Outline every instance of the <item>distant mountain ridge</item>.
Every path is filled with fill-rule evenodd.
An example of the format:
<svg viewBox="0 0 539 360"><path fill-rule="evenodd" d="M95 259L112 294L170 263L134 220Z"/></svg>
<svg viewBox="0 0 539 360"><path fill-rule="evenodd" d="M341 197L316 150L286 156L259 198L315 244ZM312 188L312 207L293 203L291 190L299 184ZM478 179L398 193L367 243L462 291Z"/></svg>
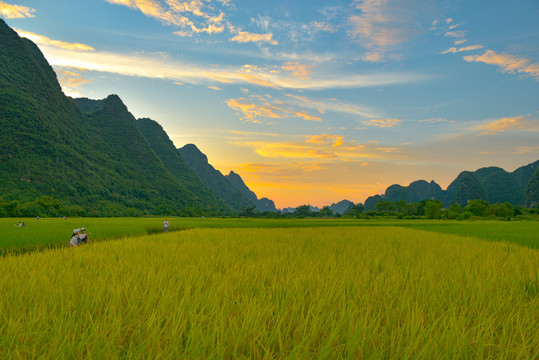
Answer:
<svg viewBox="0 0 539 360"><path fill-rule="evenodd" d="M408 186L402 186L397 184L389 186L383 195L377 195L367 198L364 205L366 210L374 210L377 203L383 200L395 202L401 200L408 202L417 202L422 200L433 199L441 200L446 207L456 202L464 207L469 200L481 199L491 203L502 203L507 202L513 205L531 206L538 203L538 187L536 183L539 160L521 167L510 173L499 167L484 167L472 172L468 171L462 171L446 190L442 190L440 186L433 181L429 183L424 180L415 181Z"/></svg>

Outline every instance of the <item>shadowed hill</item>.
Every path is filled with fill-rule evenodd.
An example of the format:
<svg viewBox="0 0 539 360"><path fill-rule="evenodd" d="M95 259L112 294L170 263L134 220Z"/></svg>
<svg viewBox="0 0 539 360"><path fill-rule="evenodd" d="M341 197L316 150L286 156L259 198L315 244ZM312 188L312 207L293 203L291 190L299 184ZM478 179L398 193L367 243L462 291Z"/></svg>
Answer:
<svg viewBox="0 0 539 360"><path fill-rule="evenodd" d="M251 202L241 194L241 192L237 189L224 177L220 171L216 170L213 166L209 164L207 156L200 151L194 144L188 144L177 150L179 153L192 170L196 173L204 185L213 191L231 207L237 210L253 206Z"/></svg>
<svg viewBox="0 0 539 360"><path fill-rule="evenodd" d="M0 174L0 201L10 212L4 215L18 216L22 213L33 216L46 212L50 215L84 215L107 216L153 214L181 214L184 208L193 207L210 209L215 212L222 210L222 203L215 197L212 202L210 197L203 199L192 193L168 170L138 129L136 121L118 96L112 95L101 101L81 100L85 115L74 100L64 95L54 72L36 45L30 41L21 38L0 19ZM45 208L35 199L46 196L52 207Z"/></svg>
<svg viewBox="0 0 539 360"><path fill-rule="evenodd" d="M267 211L272 212L276 211L275 205L273 201L267 198L258 199L257 195L247 187L243 180L239 175L232 171L225 177L233 186L241 192L244 197L248 199L251 203L255 205L255 210L261 212Z"/></svg>

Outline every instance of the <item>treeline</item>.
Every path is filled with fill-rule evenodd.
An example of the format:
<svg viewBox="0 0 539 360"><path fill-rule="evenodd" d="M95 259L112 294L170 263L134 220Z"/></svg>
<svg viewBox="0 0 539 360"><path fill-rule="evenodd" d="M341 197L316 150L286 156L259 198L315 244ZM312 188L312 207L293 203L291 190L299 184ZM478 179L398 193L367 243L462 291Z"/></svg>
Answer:
<svg viewBox="0 0 539 360"><path fill-rule="evenodd" d="M254 208L244 208L238 216L249 217L292 218L305 218L310 217L314 218L335 217L366 219L371 218L425 219L443 219L456 220L479 219L501 219L508 220L514 218L537 218L539 214L539 206L533 209L526 208L519 206L514 206L508 202L491 204L483 199L470 200L464 208L456 202L445 209L441 200L422 200L416 203L408 203L403 200L395 201L380 201L375 207L374 211L366 211L364 204L351 204L347 211L342 214L336 213L328 206L323 207L320 211L312 211L309 205L302 205L296 208L294 212L282 213L278 212L274 213L265 212L261 213L254 212Z"/></svg>
<svg viewBox="0 0 539 360"><path fill-rule="evenodd" d="M424 219L438 219L461 220L486 218L491 219L534 218L539 217L539 206L533 209L513 205L507 202L491 204L484 200L478 199L469 201L465 207L455 203L445 209L441 200L422 200L416 203L408 203L403 200L395 201L380 201L375 207L374 211L367 211L362 203L351 204L347 210L342 214L334 212L329 206L325 206L319 211L313 211L309 205L301 205L292 212L255 212L255 206L245 207L239 212L231 214L192 206L183 208L179 210L166 204L154 212L148 212L147 208L130 205L121 206L114 202L98 201L90 207L83 207L79 205L67 205L52 196L42 196L32 201L22 202L18 200L6 201L0 201L0 217L132 217L157 215L187 217L197 217L201 216L210 217L224 216L232 217L273 218L321 218L336 217L364 219L373 218Z"/></svg>
<svg viewBox="0 0 539 360"><path fill-rule="evenodd" d="M56 198L49 196L43 196L31 201L24 202L19 200L4 201L0 201L0 217L69 217L134 217L154 215L173 216L187 217L210 216L221 216L226 213L210 208L202 208L194 206L187 206L180 209L170 204L164 202L160 205L151 204L152 207L142 202L121 204L114 202L96 198L94 202L88 201L84 207L76 204L67 204Z"/></svg>

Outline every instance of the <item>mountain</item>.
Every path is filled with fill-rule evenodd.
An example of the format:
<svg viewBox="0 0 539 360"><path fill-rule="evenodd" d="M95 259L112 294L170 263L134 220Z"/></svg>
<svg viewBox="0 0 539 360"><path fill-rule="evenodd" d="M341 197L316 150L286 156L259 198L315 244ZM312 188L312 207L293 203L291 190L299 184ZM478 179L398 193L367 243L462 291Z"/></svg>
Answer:
<svg viewBox="0 0 539 360"><path fill-rule="evenodd" d="M202 200L203 203L207 205L212 204L225 212L229 207L214 192L204 185L199 178L183 159L171 140L160 124L153 120L147 118L137 119L136 124L139 130L148 142L154 151L164 164L166 169L178 179L189 191Z"/></svg>
<svg viewBox="0 0 539 360"><path fill-rule="evenodd" d="M339 214L341 215L345 213L350 207L354 205L354 203L348 200L343 200L337 203L334 203L328 207L332 210L333 214Z"/></svg>
<svg viewBox="0 0 539 360"><path fill-rule="evenodd" d="M385 200L383 195L375 195L369 197L365 200L364 205L366 211L374 211L376 206L380 201Z"/></svg>
<svg viewBox="0 0 539 360"><path fill-rule="evenodd" d="M177 150L186 163L200 179L202 183L214 192L233 209L238 210L255 205L248 199L225 178L220 171L216 170L213 166L209 164L207 156L200 151L194 144L188 144Z"/></svg>
<svg viewBox="0 0 539 360"><path fill-rule="evenodd" d="M17 216L21 214L78 215L108 216L154 214L180 214L187 208L203 208L218 214L227 208L216 196L203 198L188 190L181 180L170 172L138 129L135 119L118 96L112 95L103 100L93 101L86 99L76 101L64 95L54 72L36 45L31 41L21 38L0 19L0 120L0 212L10 209L5 215Z"/></svg>
<svg viewBox="0 0 539 360"><path fill-rule="evenodd" d="M513 176L522 189L526 189L530 180L534 175L536 171L539 167L539 160L524 166L518 168L514 171L512 173Z"/></svg>
<svg viewBox="0 0 539 360"><path fill-rule="evenodd" d="M446 193L446 197L449 201L444 201L444 203L451 203L449 204L457 203L464 207L469 200L479 199L488 201L488 194L484 188L472 172L464 171L448 186Z"/></svg>
<svg viewBox="0 0 539 360"><path fill-rule="evenodd" d="M377 195L367 198L364 205L366 210L374 210L377 203L383 200L396 202L402 200L409 202L418 202L422 200L433 199L441 200L446 207L454 203L458 203L464 207L469 199L482 199L492 203L501 203L508 202L514 205L524 205L529 203L526 196L532 177L539 167L539 161L523 166L510 173L499 167L484 167L472 172L468 171L461 172L445 191L433 181L429 183L423 179L413 182L408 186L403 186L396 184L389 186L383 195Z"/></svg>
<svg viewBox="0 0 539 360"><path fill-rule="evenodd" d="M272 212L276 212L275 205L273 201L267 198L258 199L256 194L249 189L240 176L232 171L227 175L225 177L241 194L253 204L255 205L255 210L259 212L263 212L267 211Z"/></svg>
<svg viewBox="0 0 539 360"><path fill-rule="evenodd" d="M531 179L528 183L526 191L525 204L525 206L532 208L538 207L539 203L539 168L537 168Z"/></svg>

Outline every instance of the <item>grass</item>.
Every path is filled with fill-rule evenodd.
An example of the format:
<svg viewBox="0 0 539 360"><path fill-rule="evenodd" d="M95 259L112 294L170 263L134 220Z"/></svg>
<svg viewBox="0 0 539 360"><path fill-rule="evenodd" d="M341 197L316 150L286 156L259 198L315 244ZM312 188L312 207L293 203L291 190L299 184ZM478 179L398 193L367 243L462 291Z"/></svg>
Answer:
<svg viewBox="0 0 539 360"><path fill-rule="evenodd" d="M539 248L539 221L478 221L394 220L378 219L366 220L344 219L257 219L243 218L237 219L215 218L169 218L171 226L170 231L194 228L288 228L311 227L358 226L396 226L407 227L435 232L477 237L487 240L509 242L533 248ZM15 226L19 219L0 218L0 255L7 253L22 253L49 248L66 247L73 229L83 227L92 233L91 241L101 241L120 237L145 235L162 232L164 218L68 218L68 220L49 218L39 220L31 219L22 219L28 225L22 229Z"/></svg>
<svg viewBox="0 0 539 360"><path fill-rule="evenodd" d="M75 249L66 248L0 258L0 354L2 358L177 359L207 358L290 359L308 358L323 359L539 359L539 250L501 242L489 242L467 237L396 227L349 227L293 228L258 228L198 229L98 243Z"/></svg>

